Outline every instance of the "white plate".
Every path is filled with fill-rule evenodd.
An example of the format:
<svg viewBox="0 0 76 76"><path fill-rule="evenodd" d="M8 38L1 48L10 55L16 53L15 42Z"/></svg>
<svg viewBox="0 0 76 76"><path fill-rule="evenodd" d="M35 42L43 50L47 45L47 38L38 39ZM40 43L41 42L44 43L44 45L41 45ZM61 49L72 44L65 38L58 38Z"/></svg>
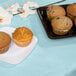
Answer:
<svg viewBox="0 0 76 76"><path fill-rule="evenodd" d="M22 48L24 47L18 47L13 41L12 39L12 41L9 49L6 53L2 54L0 54L0 60L11 64L18 64L19 63L23 60L25 59L23 58L26 58L35 46L38 40L37 39L34 35L33 38L33 39L29 46ZM11 37L13 30L14 32L15 28L7 27L2 27L4 28L0 28L0 32L1 31L8 33Z"/></svg>

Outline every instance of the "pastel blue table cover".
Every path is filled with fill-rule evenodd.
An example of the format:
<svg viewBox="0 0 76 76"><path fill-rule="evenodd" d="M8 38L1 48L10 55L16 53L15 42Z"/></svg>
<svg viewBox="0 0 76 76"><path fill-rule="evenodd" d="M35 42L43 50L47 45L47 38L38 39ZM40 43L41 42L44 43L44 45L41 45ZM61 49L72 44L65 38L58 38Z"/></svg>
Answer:
<svg viewBox="0 0 76 76"><path fill-rule="evenodd" d="M38 38L38 42L36 46L33 50L31 54L23 61L19 64L15 65L13 65L6 63L0 61L0 76L76 76L76 37L74 37L63 39L53 40L48 38L44 29L37 13L34 15L28 16L28 17L23 19L18 16L14 16L14 17L11 24L6 26L1 26L0 24L0 28L3 27L16 27L25 26L31 29L36 37ZM23 5L23 0L0 0L0 6L4 7L5 9L8 4L12 4L17 2L21 5ZM53 2L59 1L57 0L24 0L27 1L32 1L36 2L41 6L49 4ZM67 4L76 2L76 0L67 0L64 2L59 4Z"/></svg>

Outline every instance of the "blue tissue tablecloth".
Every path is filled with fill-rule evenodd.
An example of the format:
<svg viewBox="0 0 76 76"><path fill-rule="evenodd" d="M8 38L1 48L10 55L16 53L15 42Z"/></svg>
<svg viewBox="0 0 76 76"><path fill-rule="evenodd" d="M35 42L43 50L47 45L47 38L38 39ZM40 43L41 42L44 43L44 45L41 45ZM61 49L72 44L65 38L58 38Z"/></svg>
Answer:
<svg viewBox="0 0 76 76"><path fill-rule="evenodd" d="M37 14L36 12L36 14L28 17L24 19L20 18L19 16L15 16L13 19L11 24L7 26L12 27L26 26L31 29L38 39L39 40L37 45L33 50L31 54L21 63L17 65L12 65L7 63L1 62L0 63L0 76L76 76L76 37L64 39L54 40L49 39L46 34L41 22ZM4 7L5 9L8 4L12 4L16 2L17 2L21 5L23 4L22 0L0 0L0 5ZM42 5L46 5L53 2L57 1L59 0L30 0L31 1L38 2L38 4L42 6ZM76 0L68 0L66 1L60 4L66 4L76 2ZM0 28L6 26L1 26L0 24ZM24 0L27 1L28 1L28 0Z"/></svg>

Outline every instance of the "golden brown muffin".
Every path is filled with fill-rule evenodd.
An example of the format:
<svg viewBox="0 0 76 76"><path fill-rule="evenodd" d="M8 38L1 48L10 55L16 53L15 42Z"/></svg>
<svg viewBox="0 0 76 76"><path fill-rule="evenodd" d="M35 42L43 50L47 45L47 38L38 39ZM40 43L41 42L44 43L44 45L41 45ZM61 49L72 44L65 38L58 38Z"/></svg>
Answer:
<svg viewBox="0 0 76 76"><path fill-rule="evenodd" d="M47 16L50 21L51 19L56 17L59 16L65 16L66 14L65 9L63 7L56 5L54 5L47 8Z"/></svg>
<svg viewBox="0 0 76 76"><path fill-rule="evenodd" d="M51 23L53 30L54 33L58 35L64 35L68 33L71 28L73 24L71 19L68 17L64 16L60 16L55 18L54 18Z"/></svg>
<svg viewBox="0 0 76 76"><path fill-rule="evenodd" d="M0 32L0 54L5 53L7 51L8 51L10 43L11 43L11 38L8 34L4 32Z"/></svg>
<svg viewBox="0 0 76 76"><path fill-rule="evenodd" d="M14 41L18 46L23 47L28 46L31 42L33 38L33 34L31 30L25 27L20 27L16 29L12 35Z"/></svg>
<svg viewBox="0 0 76 76"><path fill-rule="evenodd" d="M73 21L76 17L76 3L72 4L71 4L67 6L67 14Z"/></svg>

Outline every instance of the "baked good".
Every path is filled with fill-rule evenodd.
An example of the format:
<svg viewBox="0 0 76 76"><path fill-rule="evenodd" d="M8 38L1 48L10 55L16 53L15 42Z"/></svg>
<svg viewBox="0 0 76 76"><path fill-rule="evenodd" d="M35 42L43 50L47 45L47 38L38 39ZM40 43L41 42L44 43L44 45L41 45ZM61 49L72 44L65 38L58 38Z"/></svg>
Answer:
<svg viewBox="0 0 76 76"><path fill-rule="evenodd" d="M73 25L72 21L69 17L63 16L59 16L55 18L51 21L52 29L53 27L53 32L58 35L63 35L67 34L72 27Z"/></svg>
<svg viewBox="0 0 76 76"><path fill-rule="evenodd" d="M65 16L66 14L65 9L62 7L57 5L53 5L53 6L48 7L46 13L47 11L47 16L50 21L51 19L56 17L59 16Z"/></svg>
<svg viewBox="0 0 76 76"><path fill-rule="evenodd" d="M7 51L8 51L11 41L11 38L8 34L4 32L0 32L0 54L5 53Z"/></svg>
<svg viewBox="0 0 76 76"><path fill-rule="evenodd" d="M18 28L13 32L12 36L14 41L18 46L23 47L28 46L31 42L33 38L33 34L31 30L26 27L20 27Z"/></svg>
<svg viewBox="0 0 76 76"><path fill-rule="evenodd" d="M74 3L67 6L67 16L69 17L74 21L75 21L76 15L76 3Z"/></svg>

